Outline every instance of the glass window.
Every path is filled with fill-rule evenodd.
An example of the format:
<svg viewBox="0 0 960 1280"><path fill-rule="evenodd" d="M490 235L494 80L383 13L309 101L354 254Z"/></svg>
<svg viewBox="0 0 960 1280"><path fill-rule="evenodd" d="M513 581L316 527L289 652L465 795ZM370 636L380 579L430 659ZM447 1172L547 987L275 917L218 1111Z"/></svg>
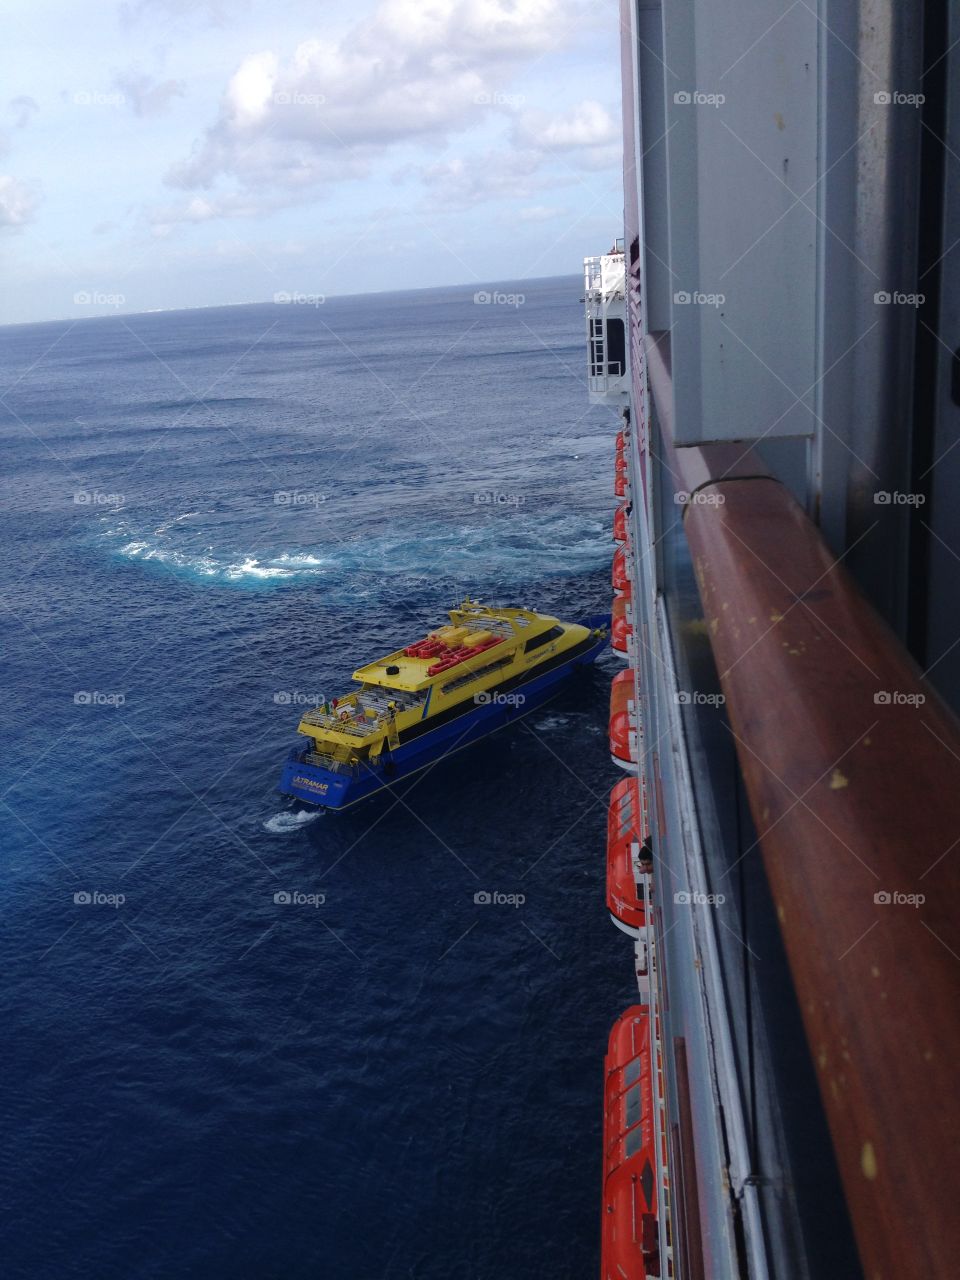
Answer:
<svg viewBox="0 0 960 1280"><path fill-rule="evenodd" d="M607 324L607 373L612 376L622 376L626 370L625 341L625 331L623 319L608 319Z"/></svg>
<svg viewBox="0 0 960 1280"><path fill-rule="evenodd" d="M642 1117L641 1086L638 1082L626 1092L625 1099L625 1127L629 1128L638 1123Z"/></svg>
<svg viewBox="0 0 960 1280"><path fill-rule="evenodd" d="M524 652L530 652L557 638L563 634L564 628L561 626L555 626L546 632L527 641L524 647Z"/></svg>

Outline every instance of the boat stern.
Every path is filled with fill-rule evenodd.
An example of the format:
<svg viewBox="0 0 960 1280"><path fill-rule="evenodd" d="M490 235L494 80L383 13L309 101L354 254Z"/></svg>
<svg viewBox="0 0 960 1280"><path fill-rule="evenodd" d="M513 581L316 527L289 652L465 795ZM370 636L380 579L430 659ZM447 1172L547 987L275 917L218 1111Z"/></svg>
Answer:
<svg viewBox="0 0 960 1280"><path fill-rule="evenodd" d="M351 769L330 769L306 759L310 748L298 743L290 752L285 762L277 790L284 795L312 805L332 809L343 809L367 792L361 787L358 771Z"/></svg>

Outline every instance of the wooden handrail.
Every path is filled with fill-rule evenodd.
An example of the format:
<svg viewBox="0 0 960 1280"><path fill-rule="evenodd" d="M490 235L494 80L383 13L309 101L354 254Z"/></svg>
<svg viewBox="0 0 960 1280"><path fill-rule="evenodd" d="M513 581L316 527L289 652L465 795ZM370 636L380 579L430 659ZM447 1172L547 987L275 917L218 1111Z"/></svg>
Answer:
<svg viewBox="0 0 960 1280"><path fill-rule="evenodd" d="M960 1267L960 822L960 728L890 630L867 603L800 506L777 480L737 467L725 478L722 455L708 449L671 451L681 487L696 476L698 501L686 504L684 522L740 766L806 1029L865 1275L870 1280L898 1276L953 1277Z"/></svg>

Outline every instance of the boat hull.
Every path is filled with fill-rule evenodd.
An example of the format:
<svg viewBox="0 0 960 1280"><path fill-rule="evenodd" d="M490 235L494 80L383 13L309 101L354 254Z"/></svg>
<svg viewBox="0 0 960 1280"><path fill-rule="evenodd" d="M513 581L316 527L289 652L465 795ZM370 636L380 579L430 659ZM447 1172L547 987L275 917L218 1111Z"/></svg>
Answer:
<svg viewBox="0 0 960 1280"><path fill-rule="evenodd" d="M309 744L296 744L285 762L278 789L280 793L314 806L337 810L345 809L473 743L536 709L556 694L559 687L578 669L593 663L609 642L606 632L587 648L539 674L535 672L521 683L510 682L498 690L490 690L481 702L468 701L458 714L396 747L376 765L361 761L357 772L339 773L306 761ZM592 628L609 628L609 614L582 619L582 625Z"/></svg>

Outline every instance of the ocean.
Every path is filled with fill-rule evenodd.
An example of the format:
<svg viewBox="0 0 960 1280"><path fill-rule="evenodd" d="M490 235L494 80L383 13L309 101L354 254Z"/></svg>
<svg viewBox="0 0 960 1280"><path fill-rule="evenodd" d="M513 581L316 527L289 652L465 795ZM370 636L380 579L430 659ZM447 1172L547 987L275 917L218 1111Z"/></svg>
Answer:
<svg viewBox="0 0 960 1280"><path fill-rule="evenodd" d="M17 326L0 329L3 717L3 1197L0 1255L6 1277L399 1280L404 1277L516 1280L592 1276L599 1266L603 1053L612 1021L635 998L629 944L612 926L603 903L606 799L619 774L604 739L612 654L545 708L352 812L327 816L283 800L274 790L302 708L346 689L356 666L425 633L465 594L575 617L609 608L614 414L586 404L579 277L485 285L486 303L472 286Z"/></svg>

